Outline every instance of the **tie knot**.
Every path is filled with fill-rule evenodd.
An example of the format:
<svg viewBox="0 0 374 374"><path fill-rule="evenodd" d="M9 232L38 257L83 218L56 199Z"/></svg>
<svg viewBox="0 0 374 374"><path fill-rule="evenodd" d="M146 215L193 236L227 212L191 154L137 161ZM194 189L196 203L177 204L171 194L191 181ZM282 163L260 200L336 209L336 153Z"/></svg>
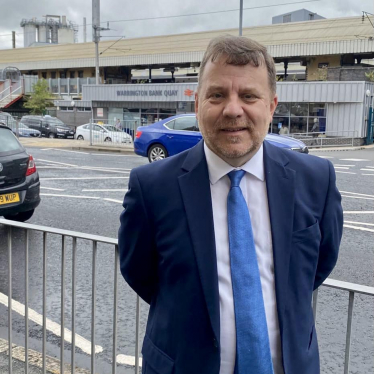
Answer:
<svg viewBox="0 0 374 374"><path fill-rule="evenodd" d="M244 176L245 172L244 170L232 170L229 174L228 172L228 176L230 179L231 183L231 187L238 187L243 176Z"/></svg>

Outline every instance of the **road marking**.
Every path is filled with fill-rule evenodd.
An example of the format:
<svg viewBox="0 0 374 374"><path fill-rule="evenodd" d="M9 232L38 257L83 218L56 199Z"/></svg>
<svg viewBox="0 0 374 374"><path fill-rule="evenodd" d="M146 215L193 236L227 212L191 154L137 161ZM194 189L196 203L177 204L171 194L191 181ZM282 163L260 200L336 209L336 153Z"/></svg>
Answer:
<svg viewBox="0 0 374 374"><path fill-rule="evenodd" d="M86 339L78 334L75 334L75 341L76 347L78 347L87 354L91 355L91 342ZM46 321L46 329L51 332L56 336L61 337L61 326L57 323L47 318ZM30 320L43 327L43 316L32 309L28 307L29 320ZM25 306L16 300L12 299L12 309L19 314L24 317L25 315ZM72 343L72 335L71 331L64 327L65 337L65 341ZM0 292L0 302L8 308L8 296ZM99 353L103 352L103 348L99 345L95 345L95 353Z"/></svg>
<svg viewBox="0 0 374 374"><path fill-rule="evenodd" d="M118 203L122 205L123 204L123 200L118 200L109 198L105 198L102 200L111 201L109 202L114 202Z"/></svg>
<svg viewBox="0 0 374 374"><path fill-rule="evenodd" d="M374 195L363 194L351 192L345 191L341 191L340 189L340 193L346 193L354 195L365 196L370 197L374 197Z"/></svg>
<svg viewBox="0 0 374 374"><path fill-rule="evenodd" d="M110 154L102 153L104 154L99 153L95 154L97 153L93 153L90 155L98 156L102 156L119 157L135 157L139 158L143 156L135 155L131 155L115 154Z"/></svg>
<svg viewBox="0 0 374 374"><path fill-rule="evenodd" d="M333 159L335 157L327 156L319 156L317 157L329 159Z"/></svg>
<svg viewBox="0 0 374 374"><path fill-rule="evenodd" d="M347 172L335 170L337 171L334 172L339 173L351 174L355 174L357 173L351 172Z"/></svg>
<svg viewBox="0 0 374 374"><path fill-rule="evenodd" d="M82 192L125 192L128 190L126 189L82 189Z"/></svg>
<svg viewBox="0 0 374 374"><path fill-rule="evenodd" d="M38 161L42 161L53 164L62 165L76 167L78 167L78 165L71 164L58 162L47 160L38 158L36 160Z"/></svg>
<svg viewBox="0 0 374 374"><path fill-rule="evenodd" d="M361 162L365 161L366 162L371 160L365 159L358 159L352 158L348 158L346 159L338 159L341 161L350 161Z"/></svg>
<svg viewBox="0 0 374 374"><path fill-rule="evenodd" d="M112 179L129 179L129 177L114 177L102 176L100 177L66 177L68 178L60 177L44 178L40 178L41 181L52 180L93 180Z"/></svg>
<svg viewBox="0 0 374 374"><path fill-rule="evenodd" d="M374 166L367 166L365 167L370 168L374 169Z"/></svg>
<svg viewBox="0 0 374 374"><path fill-rule="evenodd" d="M44 189L50 190L61 191L66 191L63 189L56 188L44 187L42 186L39 188Z"/></svg>
<svg viewBox="0 0 374 374"><path fill-rule="evenodd" d="M337 169L344 169L349 170L349 167L337 166L334 165L334 168Z"/></svg>
<svg viewBox="0 0 374 374"><path fill-rule="evenodd" d="M365 228L353 226L352 225L348 225L344 224L343 227L359 230L363 231L374 232L374 229Z"/></svg>
<svg viewBox="0 0 374 374"><path fill-rule="evenodd" d="M344 214L374 214L374 211L344 211Z"/></svg>
<svg viewBox="0 0 374 374"><path fill-rule="evenodd" d="M343 197L358 199L374 200L374 198L367 197L355 196L341 195Z"/></svg>
<svg viewBox="0 0 374 374"><path fill-rule="evenodd" d="M65 169L65 170L69 169L68 167L60 166L41 166L37 165L37 169Z"/></svg>
<svg viewBox="0 0 374 374"><path fill-rule="evenodd" d="M93 167L87 166L85 167L89 167L93 169L104 170L113 170L124 171L131 172L132 169L115 168L99 167Z"/></svg>
<svg viewBox="0 0 374 374"><path fill-rule="evenodd" d="M334 168L335 166L344 167L353 167L356 165L346 165L338 164L334 164Z"/></svg>
<svg viewBox="0 0 374 374"><path fill-rule="evenodd" d="M46 148L44 149L39 149L42 151L50 150L52 148Z"/></svg>
<svg viewBox="0 0 374 374"><path fill-rule="evenodd" d="M118 354L116 358L117 358L117 363L125 365L134 366L135 366L135 356L130 356L122 354ZM142 366L142 359L143 358L139 357L139 366Z"/></svg>
<svg viewBox="0 0 374 374"><path fill-rule="evenodd" d="M372 169L361 168L360 171L367 171L374 172L374 170Z"/></svg>
<svg viewBox="0 0 374 374"><path fill-rule="evenodd" d="M64 197L74 198L87 199L94 199L99 200L100 198L101 197L85 196L68 195L58 194L40 193L41 196L47 196Z"/></svg>
<svg viewBox="0 0 374 374"><path fill-rule="evenodd" d="M93 171L108 172L113 173L128 174L131 172L129 171L122 171L116 170L104 169L106 168L100 169L93 168L86 166L82 166L84 167L77 167L80 169Z"/></svg>
<svg viewBox="0 0 374 374"><path fill-rule="evenodd" d="M86 154L86 155L90 154L90 153L78 151L67 150L61 149L51 148L51 150L66 152L75 153L82 154Z"/></svg>
<svg viewBox="0 0 374 374"><path fill-rule="evenodd" d="M363 225L374 226L374 224L372 223L357 222L353 221L344 221L344 223L359 224Z"/></svg>

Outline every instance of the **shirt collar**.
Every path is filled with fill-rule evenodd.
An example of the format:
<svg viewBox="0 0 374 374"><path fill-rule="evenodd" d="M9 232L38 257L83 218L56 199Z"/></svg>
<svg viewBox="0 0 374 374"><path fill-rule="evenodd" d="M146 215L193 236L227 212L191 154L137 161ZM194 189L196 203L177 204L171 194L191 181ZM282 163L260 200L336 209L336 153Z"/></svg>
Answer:
<svg viewBox="0 0 374 374"><path fill-rule="evenodd" d="M263 157L263 144L259 149L253 157L243 165L238 168L236 168L230 165L209 149L204 141L204 149L207 162L210 182L211 184L215 184L219 180L230 172L235 169L239 169L246 171L260 180L263 181L265 180L264 168Z"/></svg>

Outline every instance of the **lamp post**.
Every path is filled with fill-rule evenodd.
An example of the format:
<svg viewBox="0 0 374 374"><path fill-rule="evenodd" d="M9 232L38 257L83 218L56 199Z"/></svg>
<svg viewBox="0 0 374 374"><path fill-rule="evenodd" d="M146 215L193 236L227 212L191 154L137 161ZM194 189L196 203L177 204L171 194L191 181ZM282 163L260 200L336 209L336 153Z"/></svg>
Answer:
<svg viewBox="0 0 374 374"><path fill-rule="evenodd" d="M374 94L369 90L366 91L366 96L371 98L370 99L369 110L367 118L367 128L366 145L372 144L373 142L373 98Z"/></svg>
<svg viewBox="0 0 374 374"><path fill-rule="evenodd" d="M243 13L243 0L240 0L240 7L239 24L239 36L242 36L242 29Z"/></svg>
<svg viewBox="0 0 374 374"><path fill-rule="evenodd" d="M75 105L75 101L73 100L71 101L71 105L73 108L73 118L74 128L76 131L76 117L75 112L76 110Z"/></svg>

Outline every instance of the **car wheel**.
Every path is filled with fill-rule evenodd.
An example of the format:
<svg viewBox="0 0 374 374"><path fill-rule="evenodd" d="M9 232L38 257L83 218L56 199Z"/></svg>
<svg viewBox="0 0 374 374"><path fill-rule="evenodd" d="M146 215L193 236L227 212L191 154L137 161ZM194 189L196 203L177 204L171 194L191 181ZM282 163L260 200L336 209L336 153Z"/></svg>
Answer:
<svg viewBox="0 0 374 374"><path fill-rule="evenodd" d="M24 222L30 219L34 213L34 209L32 210L18 213L14 215L8 215L4 216L5 219L22 222Z"/></svg>
<svg viewBox="0 0 374 374"><path fill-rule="evenodd" d="M48 136L48 138L52 138L51 139L56 137L54 133L49 133Z"/></svg>
<svg viewBox="0 0 374 374"><path fill-rule="evenodd" d="M103 140L106 142L110 142L113 140L109 137L107 137Z"/></svg>
<svg viewBox="0 0 374 374"><path fill-rule="evenodd" d="M77 140L84 140L84 137L82 135L78 135L80 136L77 136Z"/></svg>
<svg viewBox="0 0 374 374"><path fill-rule="evenodd" d="M148 154L148 158L150 163L166 158L168 155L167 151L166 151L165 147L159 144L153 144L149 149Z"/></svg>

